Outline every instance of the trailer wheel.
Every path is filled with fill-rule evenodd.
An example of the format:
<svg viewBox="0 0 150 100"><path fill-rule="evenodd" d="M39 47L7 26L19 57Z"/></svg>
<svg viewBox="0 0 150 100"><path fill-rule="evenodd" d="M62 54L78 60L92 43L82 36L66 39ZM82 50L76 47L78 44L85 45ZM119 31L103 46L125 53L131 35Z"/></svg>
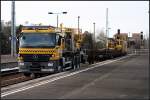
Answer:
<svg viewBox="0 0 150 100"><path fill-rule="evenodd" d="M84 55L81 55L81 63L85 64L86 60L84 59Z"/></svg>
<svg viewBox="0 0 150 100"><path fill-rule="evenodd" d="M75 70L76 69L75 60L73 57L72 64L73 65L71 65L73 70Z"/></svg>
<svg viewBox="0 0 150 100"><path fill-rule="evenodd" d="M80 64L78 62L77 67L78 70L80 68Z"/></svg>
<svg viewBox="0 0 150 100"><path fill-rule="evenodd" d="M113 59L114 58L112 54L110 54L110 59Z"/></svg>
<svg viewBox="0 0 150 100"><path fill-rule="evenodd" d="M78 56L74 56L72 64L72 69L76 70L78 65L78 58L79 60Z"/></svg>
<svg viewBox="0 0 150 100"><path fill-rule="evenodd" d="M79 70L80 66L80 57L78 55L77 60L77 67Z"/></svg>

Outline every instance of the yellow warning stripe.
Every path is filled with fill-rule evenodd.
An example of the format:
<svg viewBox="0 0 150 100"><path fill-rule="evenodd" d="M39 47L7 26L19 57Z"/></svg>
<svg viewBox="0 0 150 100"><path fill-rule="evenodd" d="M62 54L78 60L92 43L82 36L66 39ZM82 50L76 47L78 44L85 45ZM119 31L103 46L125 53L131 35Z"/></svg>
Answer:
<svg viewBox="0 0 150 100"><path fill-rule="evenodd" d="M31 33L34 32L32 33L40 32L44 33L45 32L55 32L55 30L22 30L22 32L24 32L29 33L27 32Z"/></svg>
<svg viewBox="0 0 150 100"><path fill-rule="evenodd" d="M56 53L54 49L50 49L36 48L19 48L19 54L52 54Z"/></svg>

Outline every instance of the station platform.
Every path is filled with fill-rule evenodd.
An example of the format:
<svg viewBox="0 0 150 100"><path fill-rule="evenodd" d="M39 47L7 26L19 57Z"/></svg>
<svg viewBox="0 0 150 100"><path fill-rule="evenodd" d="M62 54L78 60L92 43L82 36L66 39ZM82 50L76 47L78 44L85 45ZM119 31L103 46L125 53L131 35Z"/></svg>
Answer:
<svg viewBox="0 0 150 100"><path fill-rule="evenodd" d="M1 55L1 63L16 62L17 62L17 55L13 56L9 55Z"/></svg>

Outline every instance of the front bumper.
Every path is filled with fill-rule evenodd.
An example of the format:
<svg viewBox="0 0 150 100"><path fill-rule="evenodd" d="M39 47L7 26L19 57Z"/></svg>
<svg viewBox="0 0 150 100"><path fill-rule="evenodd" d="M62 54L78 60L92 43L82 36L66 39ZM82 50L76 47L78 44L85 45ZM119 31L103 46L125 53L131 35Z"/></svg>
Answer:
<svg viewBox="0 0 150 100"><path fill-rule="evenodd" d="M58 65L59 67L59 61L50 61L48 62L18 62L19 70L19 72L23 72L36 73L45 73L54 72L54 70L55 70Z"/></svg>

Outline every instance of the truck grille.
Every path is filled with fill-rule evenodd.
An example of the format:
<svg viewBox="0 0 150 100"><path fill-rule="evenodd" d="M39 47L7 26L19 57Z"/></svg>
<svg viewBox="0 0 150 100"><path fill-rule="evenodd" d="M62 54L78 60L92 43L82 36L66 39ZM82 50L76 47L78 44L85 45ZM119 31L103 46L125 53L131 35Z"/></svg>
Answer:
<svg viewBox="0 0 150 100"><path fill-rule="evenodd" d="M30 71L41 71L41 67L40 66L36 66L35 68L35 66L31 66L30 69Z"/></svg>
<svg viewBox="0 0 150 100"><path fill-rule="evenodd" d="M34 61L39 62L46 62L50 60L48 59L52 56L49 54L26 54L22 55L22 56L24 60L24 62L36 62Z"/></svg>

